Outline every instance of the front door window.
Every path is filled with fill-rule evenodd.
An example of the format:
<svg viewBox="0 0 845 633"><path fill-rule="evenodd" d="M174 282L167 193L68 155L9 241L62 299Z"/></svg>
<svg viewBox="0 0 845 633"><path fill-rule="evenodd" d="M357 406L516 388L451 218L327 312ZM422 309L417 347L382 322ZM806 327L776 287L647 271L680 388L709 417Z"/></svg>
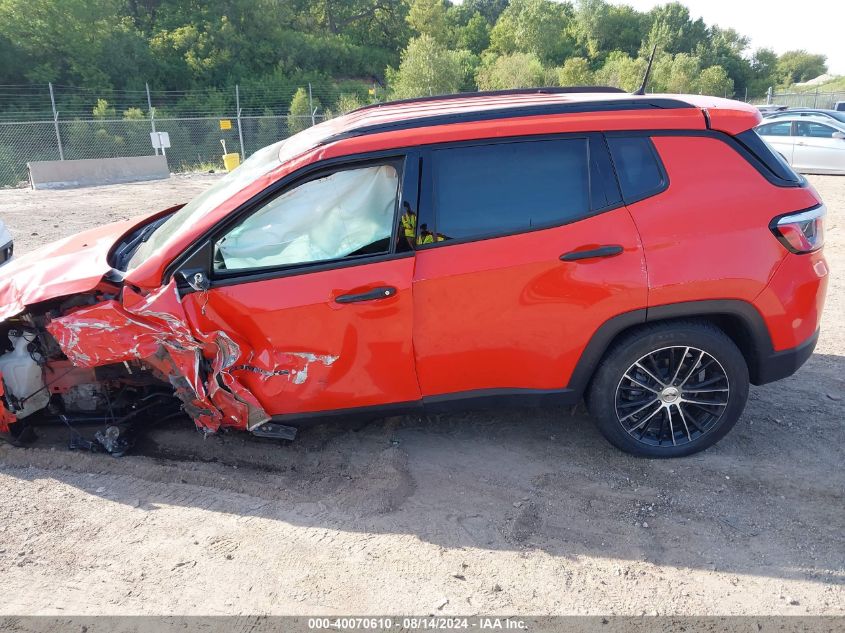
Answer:
<svg viewBox="0 0 845 633"><path fill-rule="evenodd" d="M263 205L219 239L215 245L215 271L240 271L328 261L359 256L389 253L399 186L399 175L392 163L338 171L309 181L285 192Z"/></svg>

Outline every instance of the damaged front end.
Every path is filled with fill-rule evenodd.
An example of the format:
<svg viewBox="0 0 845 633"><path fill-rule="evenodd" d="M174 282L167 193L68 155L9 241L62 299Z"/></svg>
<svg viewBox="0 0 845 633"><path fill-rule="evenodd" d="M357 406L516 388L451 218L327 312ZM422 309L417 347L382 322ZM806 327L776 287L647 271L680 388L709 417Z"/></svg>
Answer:
<svg viewBox="0 0 845 633"><path fill-rule="evenodd" d="M50 301L31 306L0 324L0 432L16 438L25 426L20 423L36 414L68 422L100 422L113 427L129 419L137 422L142 412L160 419L162 412L173 411L174 397L200 430L209 434L224 428L254 431L271 419L253 395L231 373L241 357L241 347L224 332L203 333L191 328L174 281L154 292L144 296L128 287L102 285L99 289L62 302ZM110 452L121 452L126 448L118 442L114 430L97 437L99 444ZM266 430L277 430L274 436L292 439L291 429L272 424L257 434L267 436Z"/></svg>

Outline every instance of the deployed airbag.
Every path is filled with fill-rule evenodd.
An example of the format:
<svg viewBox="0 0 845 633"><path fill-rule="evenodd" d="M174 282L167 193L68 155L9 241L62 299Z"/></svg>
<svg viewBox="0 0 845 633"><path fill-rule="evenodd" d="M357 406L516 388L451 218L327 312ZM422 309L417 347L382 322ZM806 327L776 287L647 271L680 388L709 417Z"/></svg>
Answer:
<svg viewBox="0 0 845 633"><path fill-rule="evenodd" d="M379 241L390 239L399 181L395 167L382 165L341 171L303 184L274 199L247 218L217 243L219 259L227 270L243 269L320 261L344 257Z"/></svg>

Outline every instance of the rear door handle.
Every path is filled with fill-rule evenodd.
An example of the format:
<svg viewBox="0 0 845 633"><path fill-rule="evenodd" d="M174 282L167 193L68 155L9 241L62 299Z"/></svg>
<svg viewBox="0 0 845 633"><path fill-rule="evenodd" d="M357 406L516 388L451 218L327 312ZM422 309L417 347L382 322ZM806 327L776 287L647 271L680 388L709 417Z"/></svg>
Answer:
<svg viewBox="0 0 845 633"><path fill-rule="evenodd" d="M345 304L349 303L378 300L394 296L397 292L397 288L390 286L383 286L361 293L339 295L334 299L338 303Z"/></svg>
<svg viewBox="0 0 845 633"><path fill-rule="evenodd" d="M606 245L588 250L577 250L568 252L560 256L560 261L576 261L585 259L611 257L621 254L624 248L620 245Z"/></svg>

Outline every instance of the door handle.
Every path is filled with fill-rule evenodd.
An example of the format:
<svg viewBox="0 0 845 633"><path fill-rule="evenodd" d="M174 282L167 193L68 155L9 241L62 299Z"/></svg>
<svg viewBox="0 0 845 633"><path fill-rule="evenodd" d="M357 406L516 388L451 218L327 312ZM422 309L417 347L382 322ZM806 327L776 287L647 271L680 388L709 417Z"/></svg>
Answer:
<svg viewBox="0 0 845 633"><path fill-rule="evenodd" d="M393 296L397 293L397 288L390 286L378 287L368 291L360 293L339 295L334 299L338 303L345 304L350 303L377 300L387 298Z"/></svg>
<svg viewBox="0 0 845 633"><path fill-rule="evenodd" d="M588 250L577 250L568 252L560 256L560 261L576 261L585 259L611 257L621 254L624 248L620 245L606 245Z"/></svg>

